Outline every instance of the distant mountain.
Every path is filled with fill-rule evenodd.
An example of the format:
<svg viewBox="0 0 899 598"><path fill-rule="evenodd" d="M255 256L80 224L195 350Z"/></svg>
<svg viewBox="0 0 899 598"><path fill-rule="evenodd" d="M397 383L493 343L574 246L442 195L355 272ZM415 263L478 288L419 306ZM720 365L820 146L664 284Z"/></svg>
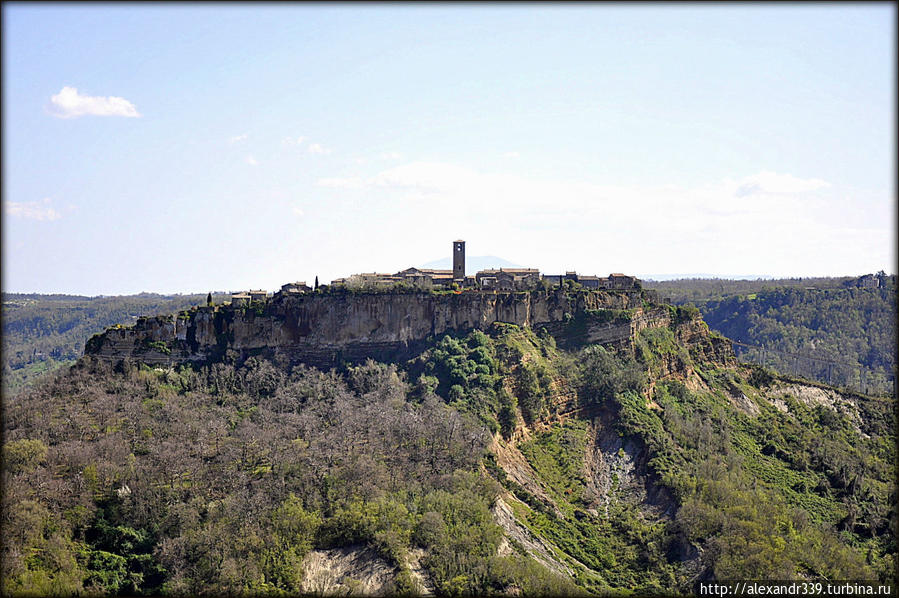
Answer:
<svg viewBox="0 0 899 598"><path fill-rule="evenodd" d="M466 259L466 273L473 273L485 269L506 267L510 268L522 266L496 256L468 256ZM452 259L448 257L429 262L419 266L423 268L444 269L452 269Z"/></svg>

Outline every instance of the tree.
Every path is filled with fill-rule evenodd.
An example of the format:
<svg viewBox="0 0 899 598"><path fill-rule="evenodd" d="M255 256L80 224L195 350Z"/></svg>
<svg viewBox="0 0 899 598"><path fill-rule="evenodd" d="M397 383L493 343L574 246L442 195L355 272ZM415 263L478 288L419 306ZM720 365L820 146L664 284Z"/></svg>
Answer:
<svg viewBox="0 0 899 598"><path fill-rule="evenodd" d="M212 306L212 295L210 291L207 295L207 301L206 299L207 305L208 306Z"/></svg>
<svg viewBox="0 0 899 598"><path fill-rule="evenodd" d="M317 290L319 287L319 283L318 276L316 275L314 283L314 290Z"/></svg>
<svg viewBox="0 0 899 598"><path fill-rule="evenodd" d="M586 348L581 354L580 396L583 401L589 404L599 404L626 390L642 391L645 381L644 374L637 364L631 359L622 359L600 346Z"/></svg>

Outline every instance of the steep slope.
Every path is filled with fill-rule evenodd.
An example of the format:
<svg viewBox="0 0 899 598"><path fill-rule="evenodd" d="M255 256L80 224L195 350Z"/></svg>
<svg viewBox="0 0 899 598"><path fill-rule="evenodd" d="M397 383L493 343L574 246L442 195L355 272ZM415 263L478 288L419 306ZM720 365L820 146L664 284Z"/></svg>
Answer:
<svg viewBox="0 0 899 598"><path fill-rule="evenodd" d="M859 278L793 279L746 281L716 280L686 280L663 282L648 282L644 284L677 303L694 302L711 328L740 343L736 348L740 359L829 384L880 394L893 393L895 384L896 276L882 273Z"/></svg>
<svg viewBox="0 0 899 598"><path fill-rule="evenodd" d="M891 505L895 505L895 427L890 400L847 395L813 385L771 378L761 370L703 359L709 349L678 342L679 333L662 329L644 332L637 343L638 369L648 372L646 383L608 384L628 363L609 368L605 355L591 366L602 375L581 382L581 403L595 403L596 413L587 409L521 447L529 462L540 474L536 483L543 494L553 497L552 509L539 513L545 503L526 487L519 493L532 511L522 510L523 519L583 567L580 577L597 589L688 587L696 579L823 577L890 578L895 556ZM603 538L602 526L610 523L615 531ZM608 562L590 562L597 555L608 555Z"/></svg>

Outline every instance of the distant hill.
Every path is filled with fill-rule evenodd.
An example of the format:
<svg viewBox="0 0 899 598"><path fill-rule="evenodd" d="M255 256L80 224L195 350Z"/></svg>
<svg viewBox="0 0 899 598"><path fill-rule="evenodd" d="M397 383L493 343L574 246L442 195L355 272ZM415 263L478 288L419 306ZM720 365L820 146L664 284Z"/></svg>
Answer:
<svg viewBox="0 0 899 598"><path fill-rule="evenodd" d="M21 387L47 372L72 363L81 355L86 339L113 324L131 324L138 316L174 312L204 303L207 295L162 295L147 293L129 296L93 297L59 294L51 295L2 293L3 320L2 325L3 359L2 364L4 394L17 392ZM214 293L215 302L220 302L227 298L226 294Z"/></svg>
<svg viewBox="0 0 899 598"><path fill-rule="evenodd" d="M521 267L520 265L496 256L468 256L466 259L466 273L473 273L485 269L506 267L508 268ZM448 257L429 262L419 266L424 268L443 269L452 269L452 259Z"/></svg>
<svg viewBox="0 0 899 598"><path fill-rule="evenodd" d="M676 304L694 303L700 310L705 320L712 329L740 343L736 348L740 359L823 382L875 393L890 393L894 386L895 370L896 276L880 273L861 277L805 278L758 280L693 279L668 281L644 281L644 287L655 290Z"/></svg>

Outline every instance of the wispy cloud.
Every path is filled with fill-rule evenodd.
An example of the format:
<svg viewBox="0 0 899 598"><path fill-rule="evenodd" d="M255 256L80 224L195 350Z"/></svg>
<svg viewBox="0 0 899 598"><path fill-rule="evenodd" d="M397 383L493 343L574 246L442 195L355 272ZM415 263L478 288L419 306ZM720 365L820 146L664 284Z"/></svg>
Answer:
<svg viewBox="0 0 899 598"><path fill-rule="evenodd" d="M830 183L820 179L802 179L789 174L781 174L769 171L763 171L757 174L741 179L736 194L740 197L763 193L786 194L808 192L830 187Z"/></svg>
<svg viewBox="0 0 899 598"><path fill-rule="evenodd" d="M309 146L307 151L311 154L321 155L330 154L331 150L325 147L318 143L313 143L309 145Z"/></svg>
<svg viewBox="0 0 899 598"><path fill-rule="evenodd" d="M39 221L51 221L60 219L61 215L57 210L52 207L50 198L45 198L41 201L23 202L14 202L8 201L4 202L4 207L6 212L9 216Z"/></svg>
<svg viewBox="0 0 899 598"><path fill-rule="evenodd" d="M381 159L388 160L398 160L402 158L402 154L398 152L384 152L380 154Z"/></svg>
<svg viewBox="0 0 899 598"><path fill-rule="evenodd" d="M116 116L136 118L141 116L134 105L123 97L107 96L93 96L81 95L75 87L64 86L59 93L51 97L52 111L53 115L60 118L73 118L90 115L97 116Z"/></svg>
<svg viewBox="0 0 899 598"><path fill-rule="evenodd" d="M620 186L595 184L582 181L533 179L522 175L484 173L461 165L441 162L412 162L383 170L371 177L342 177L322 178L317 181L318 186L335 189L382 189L432 195L454 198L474 207L487 205L494 206L500 211L516 206L544 211L554 209L582 209L590 211L626 208L631 211L632 202L649 209L655 209L663 206L669 208L675 203L709 213L727 214L757 212L779 204L789 206L795 197L802 196L830 187L829 183L820 179L799 177L767 171L737 179L729 179L695 188L687 188L675 185L650 186L640 185ZM741 201L748 194L753 195L753 202Z"/></svg>
<svg viewBox="0 0 899 598"><path fill-rule="evenodd" d="M248 136L247 134L243 134L235 136L229 138L229 143L234 144L245 140L249 137Z"/></svg>
<svg viewBox="0 0 899 598"><path fill-rule="evenodd" d="M553 269L577 265L564 260L581 259L588 263L609 263L609 268L645 268L649 271L683 271L689 261L697 271L758 271L758 264L770 264L771 273L808 271L808 264L838 252L826 240L840 230L853 239L861 239L863 234L846 230L850 224L837 215L827 181L768 171L697 185L612 185L574 179L540 178L522 174L486 172L458 164L439 162L414 162L385 169L371 176L319 178L316 185L333 193L366 193L366 203L414 222L433 222L441 234L487 239L499 246L516 247L518 261L525 260L531 251L535 265L544 259ZM524 230L543 239L540 251L520 242ZM585 252L582 239L602 239L596 246ZM636 237L648 243L644 251L633 252ZM745 197L747 183L759 186ZM856 228L870 225L862 221Z"/></svg>
<svg viewBox="0 0 899 598"><path fill-rule="evenodd" d="M335 177L318 179L317 184L322 187L341 189L360 189L383 188L397 191L410 190L429 193L450 194L460 187L481 176L474 171L454 164L431 162L413 162L385 170L372 177Z"/></svg>
<svg viewBox="0 0 899 598"><path fill-rule="evenodd" d="M304 215L304 211L299 207L294 206L292 209L293 214L294 214L299 217L303 217Z"/></svg>
<svg viewBox="0 0 899 598"><path fill-rule="evenodd" d="M520 157L520 153L516 151L512 151L508 152L504 152L503 157L508 158L518 158Z"/></svg>
<svg viewBox="0 0 899 598"><path fill-rule="evenodd" d="M246 158L246 163L252 166L257 166L258 162L252 155L248 155Z"/></svg>
<svg viewBox="0 0 899 598"><path fill-rule="evenodd" d="M297 146L301 145L304 141L306 137L300 136L298 137L285 137L282 141L282 145L287 146Z"/></svg>
<svg viewBox="0 0 899 598"><path fill-rule="evenodd" d="M341 177L330 177L328 178L322 178L317 181L318 186L336 189L362 189L371 186L370 180L357 177L339 178Z"/></svg>

